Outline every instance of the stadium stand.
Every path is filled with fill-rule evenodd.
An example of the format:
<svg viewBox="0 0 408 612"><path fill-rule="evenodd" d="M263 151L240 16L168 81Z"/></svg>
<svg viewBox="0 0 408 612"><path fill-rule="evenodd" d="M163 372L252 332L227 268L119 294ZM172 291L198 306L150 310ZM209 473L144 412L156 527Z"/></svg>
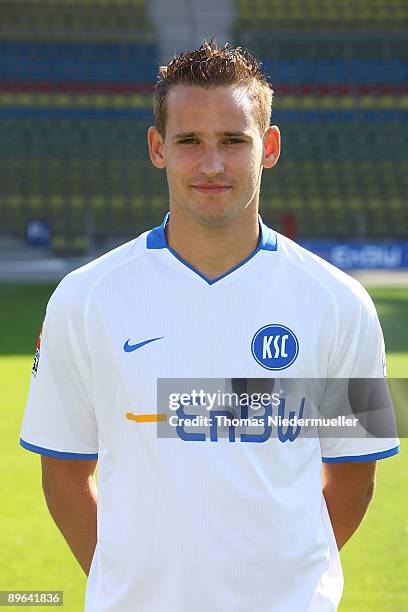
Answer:
<svg viewBox="0 0 408 612"><path fill-rule="evenodd" d="M151 92L157 69L156 45L152 26L147 17L144 0L115 1L89 0L77 2L70 0L20 1L2 2L2 22L0 28L0 123L3 137L1 141L0 195L2 212L1 235L23 236L26 222L32 218L45 218L51 221L54 251L65 254L80 254L87 248L89 240L98 242L128 235L131 228L140 229L152 218L150 196L154 195L157 178L147 166L146 129L152 122ZM162 207L166 204L162 192Z"/></svg>
<svg viewBox="0 0 408 612"><path fill-rule="evenodd" d="M408 235L408 212L405 200L408 165L406 142L407 132L406 113L408 106L408 89L406 80L408 48L406 42L408 5L401 0L340 0L334 3L323 0L278 0L272 4L264 0L238 0L234 33L235 43L249 46L262 58L265 72L270 75L275 93L273 120L281 129L283 144L282 157L274 173L265 173L262 197L266 217L273 221L278 211L291 211L297 218L299 235L315 238L407 239Z"/></svg>
<svg viewBox="0 0 408 612"><path fill-rule="evenodd" d="M64 254L80 254L98 244L128 239L158 221L168 204L164 175L152 167L147 157L146 128L152 124L152 89L156 76L158 60L157 31L149 18L145 0L0 0L1 21L0 26L0 182L1 236L23 237L28 219L48 219L52 226L52 250ZM408 6L401 0L276 0L237 0L232 42L250 47L261 59L275 91L273 121L281 127L283 142L282 158L274 171L264 173L261 199L264 218L280 230L280 216L289 211L295 215L299 238L408 238L408 215L405 197L408 188L407 127L408 88L406 82L408 52L406 42Z"/></svg>
<svg viewBox="0 0 408 612"><path fill-rule="evenodd" d="M405 0L338 0L334 2L330 0L276 0L272 3L267 0L237 0L238 24L239 29L259 29L266 28L270 31L283 30L293 30L320 31L325 29L350 31L351 30L379 29L383 30L394 29L406 29L408 22L408 8Z"/></svg>

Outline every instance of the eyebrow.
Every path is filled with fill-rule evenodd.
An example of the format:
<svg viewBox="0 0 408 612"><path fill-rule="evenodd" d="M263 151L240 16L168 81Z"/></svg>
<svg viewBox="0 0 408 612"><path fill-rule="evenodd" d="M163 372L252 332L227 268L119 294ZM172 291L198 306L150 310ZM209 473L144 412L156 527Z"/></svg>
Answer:
<svg viewBox="0 0 408 612"><path fill-rule="evenodd" d="M248 133L243 131L227 132L216 132L216 136L233 137L239 137L252 138ZM193 137L202 136L202 133L192 132L186 132L180 133L175 135L171 140L176 140L185 138L189 138Z"/></svg>

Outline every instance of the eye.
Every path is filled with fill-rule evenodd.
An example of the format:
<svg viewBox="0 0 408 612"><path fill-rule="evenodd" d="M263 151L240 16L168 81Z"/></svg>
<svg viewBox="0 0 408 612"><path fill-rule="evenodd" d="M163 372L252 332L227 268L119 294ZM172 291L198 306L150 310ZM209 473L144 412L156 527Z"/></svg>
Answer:
<svg viewBox="0 0 408 612"><path fill-rule="evenodd" d="M228 144L239 144L245 142L243 139L235 138L230 138L225 141L227 145Z"/></svg>
<svg viewBox="0 0 408 612"><path fill-rule="evenodd" d="M179 141L178 140L178 144L196 144L198 142L197 139L190 137L192 138L186 138Z"/></svg>

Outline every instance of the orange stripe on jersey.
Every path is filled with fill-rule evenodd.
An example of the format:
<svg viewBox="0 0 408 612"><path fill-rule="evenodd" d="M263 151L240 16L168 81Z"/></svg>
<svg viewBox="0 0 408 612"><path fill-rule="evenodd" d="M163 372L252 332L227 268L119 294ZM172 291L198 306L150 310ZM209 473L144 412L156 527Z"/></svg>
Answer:
<svg viewBox="0 0 408 612"><path fill-rule="evenodd" d="M128 420L132 420L138 422L162 422L167 420L167 416L166 414L154 413L141 415L137 415L129 412L125 414Z"/></svg>

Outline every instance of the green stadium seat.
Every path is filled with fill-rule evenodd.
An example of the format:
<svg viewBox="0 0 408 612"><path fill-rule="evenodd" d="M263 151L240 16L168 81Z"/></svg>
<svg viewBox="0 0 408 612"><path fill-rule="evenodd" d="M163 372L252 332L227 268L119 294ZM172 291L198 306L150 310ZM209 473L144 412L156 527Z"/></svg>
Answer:
<svg viewBox="0 0 408 612"><path fill-rule="evenodd" d="M147 17L146 0L11 0L2 6L0 56L3 60L0 76L5 84L0 92L0 198L2 218L0 233L23 237L26 221L34 217L50 219L53 231L53 247L61 253L79 252L87 249L88 233L98 245L112 237L127 239L158 222L169 205L165 174L152 167L147 155L146 130L152 122L151 90L157 64L155 56L155 32ZM408 48L406 44L407 4L402 0L275 0L236 0L235 43L247 45L261 57L276 89L273 119L281 128L283 139L282 157L274 171L264 172L261 196L262 212L279 225L282 212L291 211L296 215L299 237L344 238L355 236L364 222L368 238L407 237L408 225L405 200L408 189L407 124L402 117L408 106L405 78ZM34 81L34 88L19 87L28 80Z"/></svg>

